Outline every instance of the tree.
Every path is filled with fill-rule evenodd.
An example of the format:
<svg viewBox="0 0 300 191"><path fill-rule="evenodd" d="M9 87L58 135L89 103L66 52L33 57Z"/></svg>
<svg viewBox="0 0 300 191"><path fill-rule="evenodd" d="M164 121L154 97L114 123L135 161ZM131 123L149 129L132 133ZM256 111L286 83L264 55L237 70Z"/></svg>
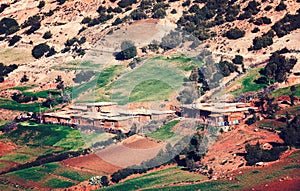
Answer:
<svg viewBox="0 0 300 191"><path fill-rule="evenodd" d="M45 55L50 49L50 48L46 43L42 43L40 44L35 46L32 51L32 56L37 59L38 59Z"/></svg>
<svg viewBox="0 0 300 191"><path fill-rule="evenodd" d="M51 31L46 31L48 32L45 32L42 38L46 39L50 39L52 36L52 35Z"/></svg>
<svg viewBox="0 0 300 191"><path fill-rule="evenodd" d="M285 142L287 144L291 146L300 146L300 115L296 115L294 118L281 133L280 135Z"/></svg>
<svg viewBox="0 0 300 191"><path fill-rule="evenodd" d="M243 37L245 35L245 31L242 30L236 27L232 29L231 29L225 33L225 36L229 39L237 39Z"/></svg>
<svg viewBox="0 0 300 191"><path fill-rule="evenodd" d="M21 83L29 81L28 77L26 77L28 76L24 74L20 81Z"/></svg>
<svg viewBox="0 0 300 191"><path fill-rule="evenodd" d="M102 176L101 179L101 185L105 187L109 185L109 182L107 176Z"/></svg>
<svg viewBox="0 0 300 191"><path fill-rule="evenodd" d="M116 59L121 60L127 60L133 58L137 55L137 51L136 47L133 42L129 41L123 41L121 44L121 51L116 55Z"/></svg>
<svg viewBox="0 0 300 191"><path fill-rule="evenodd" d="M232 61L233 63L238 64L243 64L243 56L239 55L235 55L235 57Z"/></svg>
<svg viewBox="0 0 300 191"><path fill-rule="evenodd" d="M2 20L1 18L0 25L0 35L2 34L9 35L14 33L18 31L19 29L20 28L18 23L15 19L11 18L3 18Z"/></svg>
<svg viewBox="0 0 300 191"><path fill-rule="evenodd" d="M290 88L291 94L290 95L291 105L294 106L295 104L294 105L295 97L295 93L296 89L295 85L292 85Z"/></svg>
<svg viewBox="0 0 300 191"><path fill-rule="evenodd" d="M41 8L45 6L45 1L40 1L38 7L38 8L42 9Z"/></svg>
<svg viewBox="0 0 300 191"><path fill-rule="evenodd" d="M22 37L17 35L14 35L9 41L9 46L12 46L19 41L20 41Z"/></svg>

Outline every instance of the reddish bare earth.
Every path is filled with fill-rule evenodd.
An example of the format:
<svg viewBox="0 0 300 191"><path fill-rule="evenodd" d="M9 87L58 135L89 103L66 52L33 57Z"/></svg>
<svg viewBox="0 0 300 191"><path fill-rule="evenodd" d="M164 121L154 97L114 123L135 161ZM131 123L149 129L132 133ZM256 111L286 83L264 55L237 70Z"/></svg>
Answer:
<svg viewBox="0 0 300 191"><path fill-rule="evenodd" d="M16 145L14 143L10 142L0 142L0 156L2 156L13 151L16 147Z"/></svg>
<svg viewBox="0 0 300 191"><path fill-rule="evenodd" d="M119 170L120 168L116 166L105 161L95 154L91 154L87 155L74 158L69 159L62 161L63 164L67 166L75 167L83 169L91 169L89 170L104 172L110 174Z"/></svg>
<svg viewBox="0 0 300 191"><path fill-rule="evenodd" d="M267 130L263 130L258 127L254 125L249 126L245 125L240 125L235 129L219 136L218 140L212 144L202 162L206 164L214 170L216 177L221 177L228 173L245 165L245 160L243 156L238 155L245 152L245 146L247 143L254 144L258 141L262 144L272 142L283 143L283 140L276 134ZM254 130L257 129L257 131Z"/></svg>
<svg viewBox="0 0 300 191"><path fill-rule="evenodd" d="M104 160L114 165L124 168L129 167L127 166L137 165L144 161L146 161L156 156L161 149L163 145L163 143L158 143L156 142L140 136L135 136L133 137L128 139L124 141L120 144L111 146L102 150L98 151L96 154Z"/></svg>

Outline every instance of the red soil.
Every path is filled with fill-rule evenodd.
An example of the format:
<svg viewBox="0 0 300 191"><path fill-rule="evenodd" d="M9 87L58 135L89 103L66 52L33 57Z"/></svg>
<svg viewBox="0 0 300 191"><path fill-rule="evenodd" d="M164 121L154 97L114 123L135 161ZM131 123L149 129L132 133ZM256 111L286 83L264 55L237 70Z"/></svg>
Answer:
<svg viewBox="0 0 300 191"><path fill-rule="evenodd" d="M109 163L105 161L95 154L90 154L88 155L82 156L74 158L69 159L62 161L63 164L67 166L75 167L83 169L88 169L96 171L99 171L111 174L112 173L117 171L121 168Z"/></svg>
<svg viewBox="0 0 300 191"><path fill-rule="evenodd" d="M16 145L14 143L10 142L0 142L0 156L2 156L13 151L16 147Z"/></svg>

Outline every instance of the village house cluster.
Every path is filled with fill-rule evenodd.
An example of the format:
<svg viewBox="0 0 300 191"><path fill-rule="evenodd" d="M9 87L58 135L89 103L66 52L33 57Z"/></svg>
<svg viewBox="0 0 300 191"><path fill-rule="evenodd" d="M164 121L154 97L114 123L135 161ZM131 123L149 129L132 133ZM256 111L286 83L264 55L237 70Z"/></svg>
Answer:
<svg viewBox="0 0 300 191"><path fill-rule="evenodd" d="M259 108L253 107L247 103L203 103L184 105L180 107L171 107L171 110L157 110L141 108L137 109L129 109L125 106L121 106L114 102L98 102L94 103L89 103L77 105L72 105L60 111L49 113L44 113L42 117L42 122L77 126L90 126L102 128L109 131L115 131L119 130L124 133L129 132L134 123L138 126L143 125L152 120L163 120L169 117L173 118L176 117L191 118L198 119L201 124L216 126L227 126L236 125L244 122L244 121L252 112L256 112Z"/></svg>
<svg viewBox="0 0 300 191"><path fill-rule="evenodd" d="M174 116L176 111L170 110L164 110L138 109L133 110L125 107L117 105L117 103L113 102L97 102L95 103L90 103L78 105L73 105L68 108L58 112L44 113L42 117L42 123L55 123L68 125L91 126L102 128L111 131L115 131L119 130L125 133L129 131L133 124L139 125L143 125L151 120L156 120L165 119L170 116Z"/></svg>
<svg viewBox="0 0 300 191"><path fill-rule="evenodd" d="M209 125L214 126L227 126L236 125L244 122L244 121L251 113L252 112L257 112L259 108L251 106L251 103L245 103L239 102L237 103L202 103L182 105L180 109L180 113L181 117L191 118L195 118L199 119L201 124Z"/></svg>

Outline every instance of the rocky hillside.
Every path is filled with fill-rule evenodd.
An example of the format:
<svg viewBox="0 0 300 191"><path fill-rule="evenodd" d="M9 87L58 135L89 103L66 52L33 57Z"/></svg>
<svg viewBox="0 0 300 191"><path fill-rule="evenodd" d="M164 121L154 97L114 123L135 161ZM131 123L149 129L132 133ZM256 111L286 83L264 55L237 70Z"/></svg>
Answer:
<svg viewBox="0 0 300 191"><path fill-rule="evenodd" d="M18 84L21 77L26 73L31 82L42 85L49 83L58 75L62 75L66 77L65 81L70 85L75 84L72 80L77 72L57 70L56 66L63 63L80 59L91 60L101 60L106 59L105 63L116 63L112 54L120 48L120 39L134 40L138 48L142 48L154 40L160 41L161 37L166 34L172 29L178 28L190 34L193 42L192 44L187 43L182 47L186 50L193 49L197 51L204 48L212 52L215 60L232 60L237 55L243 55L245 67L266 61L272 52L279 50L285 47L292 51L288 55L299 58L299 33L300 29L299 14L300 2L293 0L259 0L255 1L233 0L188 0L184 1L174 0L165 1L155 0L108 0L104 1L96 0L44 0L39 1L33 0L14 0L2 2L0 9L0 45L2 49L0 59L5 64L16 64L21 65L18 69L11 73L7 79L7 84ZM294 68L291 77L295 78L290 83L297 83L297 75L300 71L299 61ZM138 57L146 56L151 53L138 50ZM93 57L99 52L106 58ZM125 28L132 26L129 32ZM122 33L127 34L122 37ZM178 53L179 48L175 48Z"/></svg>

